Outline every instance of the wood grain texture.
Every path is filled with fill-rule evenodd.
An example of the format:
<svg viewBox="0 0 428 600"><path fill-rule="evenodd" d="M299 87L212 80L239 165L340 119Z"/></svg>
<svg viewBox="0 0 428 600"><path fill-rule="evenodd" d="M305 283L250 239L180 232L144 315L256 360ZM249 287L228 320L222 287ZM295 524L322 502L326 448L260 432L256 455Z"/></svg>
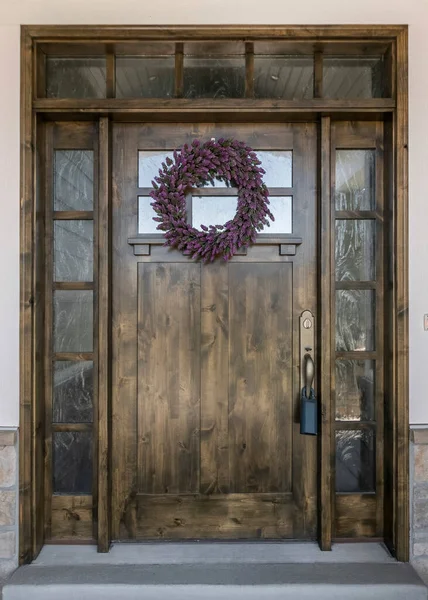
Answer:
<svg viewBox="0 0 428 600"><path fill-rule="evenodd" d="M137 483L139 491L143 493L162 493L173 494L199 491L200 373L200 264L139 264L138 269L137 365L138 373L137 409L138 413L137 432L138 436Z"/></svg>
<svg viewBox="0 0 428 600"><path fill-rule="evenodd" d="M293 320L292 289L292 265L262 264L231 264L229 268L229 346L230 350L229 367L229 448L230 492L240 493L287 492L291 491L293 398L292 374L292 351L290 347Z"/></svg>
<svg viewBox="0 0 428 600"><path fill-rule="evenodd" d="M128 508L127 520L121 524L121 538L141 540L152 539L226 539L290 539L302 536L300 530L294 530L294 524L299 522L294 513L299 510L291 500L289 495L279 494L215 494L211 495L178 496L136 495ZM126 523L135 523L135 529L128 531ZM308 511L314 508L308 505Z"/></svg>
<svg viewBox="0 0 428 600"><path fill-rule="evenodd" d="M338 538L349 538L353 539L366 538L372 538L376 536L377 528L377 500L375 495L359 495L361 494L343 495L338 494L335 500L335 536Z"/></svg>
<svg viewBox="0 0 428 600"><path fill-rule="evenodd" d="M200 488L202 494L229 493L229 411L228 395L229 369L229 281L228 264L215 263L203 269L201 275L201 430L200 449L201 461Z"/></svg>
<svg viewBox="0 0 428 600"><path fill-rule="evenodd" d="M395 548L397 560L409 561L409 392L409 374L408 367L409 353L408 312L409 308L408 285L408 117L408 33L407 28L403 28L397 38L397 76L396 80L397 108L395 119L396 182L395 233L394 247L396 252L394 272L394 304L393 311L395 324L394 361L396 424L396 438L395 511Z"/></svg>
<svg viewBox="0 0 428 600"><path fill-rule="evenodd" d="M20 143L21 175L20 198L20 237L21 241L20 256L21 281L20 294L20 424L21 428L19 462L20 510L19 563L30 562L40 549L42 540L35 538L33 526L36 513L35 483L33 470L34 460L34 445L37 434L33 417L34 400L33 393L33 377L34 373L33 354L33 305L34 299L33 276L33 196L34 190L33 171L33 128L31 103L33 87L32 74L33 59L32 54L32 39L26 30L21 30L21 136Z"/></svg>
<svg viewBox="0 0 428 600"><path fill-rule="evenodd" d="M323 117L321 123L321 135L320 146L321 150L320 179L320 241L319 272L319 315L320 355L319 359L320 369L320 378L321 426L319 466L320 475L319 506L319 534L320 546L322 550L331 550L333 510L333 501L334 463L333 459L334 453L332 427L333 412L332 407L332 358L333 348L332 329L334 321L332 314L333 274L332 264L333 256L332 239L333 223L331 187L331 122L330 117Z"/></svg>
<svg viewBox="0 0 428 600"><path fill-rule="evenodd" d="M111 276L111 258L110 254L111 242L111 177L110 154L110 126L107 118L101 118L99 125L99 174L98 207L95 223L97 227L97 245L95 249L97 260L96 278L98 319L95 323L98 328L97 335L97 373L98 377L97 394L97 407L98 425L97 430L98 454L98 480L94 483L98 486L97 503L97 521L98 529L97 533L98 551L107 552L110 546L111 535L110 531L111 519L111 458L110 454L111 432L111 296L110 288Z"/></svg>
<svg viewBox="0 0 428 600"><path fill-rule="evenodd" d="M63 495L52 497L52 513L51 526L52 538L58 541L62 540L67 544L70 540L77 541L88 541L93 540L93 500L91 496L77 495L79 496L70 496Z"/></svg>

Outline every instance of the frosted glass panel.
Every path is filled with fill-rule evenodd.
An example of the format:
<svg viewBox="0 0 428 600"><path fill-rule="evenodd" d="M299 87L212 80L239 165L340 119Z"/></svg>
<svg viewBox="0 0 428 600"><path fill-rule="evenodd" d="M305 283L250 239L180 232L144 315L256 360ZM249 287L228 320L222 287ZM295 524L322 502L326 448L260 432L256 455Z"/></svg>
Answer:
<svg viewBox="0 0 428 600"><path fill-rule="evenodd" d="M156 151L139 151L138 156L138 184L140 188L152 188L152 182L156 176L158 176L160 170L167 157L173 158L173 150L165 151L154 150Z"/></svg>
<svg viewBox="0 0 428 600"><path fill-rule="evenodd" d="M217 196L203 197L193 196L192 201L192 223L194 227L199 228L203 224L207 226L212 225L220 225L224 224L228 221L233 219L236 213L237 205L237 200L236 196L221 197Z"/></svg>
<svg viewBox="0 0 428 600"><path fill-rule="evenodd" d="M61 291L54 292L54 300L53 304L54 312L54 352L93 352L93 292L76 290L70 291Z"/></svg>
<svg viewBox="0 0 428 600"><path fill-rule="evenodd" d="M345 493L370 492L375 492L375 436L373 431L369 430L342 430L336 432L336 491Z"/></svg>
<svg viewBox="0 0 428 600"><path fill-rule="evenodd" d="M93 210L94 176L94 166L93 151L87 150L55 150L54 171L54 211L69 211L78 210L89 211Z"/></svg>
<svg viewBox="0 0 428 600"><path fill-rule="evenodd" d="M141 97L148 98L169 98L174 95L175 75L174 76L175 62L175 57L116 57L116 98L123 98Z"/></svg>
<svg viewBox="0 0 428 600"><path fill-rule="evenodd" d="M53 421L59 423L80 423L93 421L93 361L57 361L54 366L53 383Z"/></svg>
<svg viewBox="0 0 428 600"><path fill-rule="evenodd" d="M266 172L263 177L264 182L268 188L279 187L292 187L292 151L256 151L262 167Z"/></svg>
<svg viewBox="0 0 428 600"><path fill-rule="evenodd" d="M244 96L245 88L245 61L244 57L234 58L196 58L184 57L184 98L240 98Z"/></svg>
<svg viewBox="0 0 428 600"><path fill-rule="evenodd" d="M270 98L291 100L298 99L309 99L313 98L313 78L314 70L312 57L304 57L286 56L282 57L262 56L255 56L254 63L254 89L256 98Z"/></svg>
<svg viewBox="0 0 428 600"><path fill-rule="evenodd" d="M370 281L375 280L375 221L369 220L336 220L335 229L336 236L335 241L336 281Z"/></svg>
<svg viewBox="0 0 428 600"><path fill-rule="evenodd" d="M150 204L155 201L150 197L142 196L138 196L138 233L142 233L146 234L153 233L162 233L157 227L159 223L153 220L157 215L153 208Z"/></svg>
<svg viewBox="0 0 428 600"><path fill-rule="evenodd" d="M336 210L373 210L375 207L375 154L374 150L338 150L336 153L336 164L335 175L336 179L335 192L335 200Z"/></svg>
<svg viewBox="0 0 428 600"><path fill-rule="evenodd" d="M53 492L67 494L90 494L92 491L92 432L54 432L53 437Z"/></svg>
<svg viewBox="0 0 428 600"><path fill-rule="evenodd" d="M370 351L374 350L374 344L375 324L374 320L375 308L375 298L373 290L338 290L336 293L336 349L339 351Z"/></svg>
<svg viewBox="0 0 428 600"><path fill-rule="evenodd" d="M94 258L93 239L93 221L89 220L59 220L54 222L54 273L55 281L85 281L90 282L93 278L93 262Z"/></svg>
<svg viewBox="0 0 428 600"><path fill-rule="evenodd" d="M54 57L48 56L46 62L47 97L58 98L106 98L106 62L105 58L99 57L74 57L70 58Z"/></svg>
<svg viewBox="0 0 428 600"><path fill-rule="evenodd" d="M374 371L375 367L374 361L365 360L361 361L351 360L336 360L336 419L344 421L369 421L374 420L375 398Z"/></svg>

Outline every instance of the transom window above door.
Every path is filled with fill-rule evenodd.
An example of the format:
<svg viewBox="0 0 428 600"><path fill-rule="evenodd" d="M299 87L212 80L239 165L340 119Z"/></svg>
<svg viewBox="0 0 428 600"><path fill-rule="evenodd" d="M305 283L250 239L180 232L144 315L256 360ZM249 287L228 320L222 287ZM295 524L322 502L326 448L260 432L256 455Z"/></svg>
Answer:
<svg viewBox="0 0 428 600"><path fill-rule="evenodd" d="M313 43L292 41L259 41L215 42L211 41L153 42L122 42L114 45L94 44L80 48L78 54L73 46L61 48L51 44L41 44L39 48L40 80L37 87L37 97L81 99L87 98L194 99L245 99L310 100L315 98L338 99L358 99L385 98L392 97L388 43L357 43L350 46L344 43L326 44L315 47Z"/></svg>
<svg viewBox="0 0 428 600"><path fill-rule="evenodd" d="M289 150L255 150L265 172L263 179L269 190L270 209L276 220L263 230L262 234L292 234L293 172L293 152ZM217 179L210 184L197 188L189 189L187 204L188 208L188 222L198 229L203 222L206 226L222 224L234 218L237 208L237 188L227 186L225 181ZM167 151L138 151L138 184L139 188L138 205L138 234L153 234L160 233L157 229L157 222L152 219L157 216L151 205L153 201L149 194L152 188L152 182L158 174L163 162L169 157L173 159L173 150Z"/></svg>

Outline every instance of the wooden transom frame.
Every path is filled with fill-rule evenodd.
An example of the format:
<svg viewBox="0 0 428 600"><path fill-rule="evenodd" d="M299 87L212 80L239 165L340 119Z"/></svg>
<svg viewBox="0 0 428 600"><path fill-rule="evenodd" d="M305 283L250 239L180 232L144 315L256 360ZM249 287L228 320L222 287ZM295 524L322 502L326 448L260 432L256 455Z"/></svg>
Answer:
<svg viewBox="0 0 428 600"><path fill-rule="evenodd" d="M407 157L408 123L408 81L407 26L386 25L376 26L339 26L102 26L23 26L21 49L21 238L20 359L20 562L29 562L36 557L44 542L44 456L43 371L40 362L44 353L43 232L36 182L37 160L36 147L43 142L43 129L37 126L44 120L92 120L98 122L99 176L98 198L110 198L109 120L179 120L203 119L204 113L227 120L320 120L320 256L319 273L321 331L331 332L331 303L333 255L331 240L333 217L329 200L331 192L331 121L341 119L384 119L386 147L391 166L384 182L390 189L391 234L387 242L389 250L390 292L387 301L391 347L388 379L385 383L385 499L385 541L398 560L409 560L408 399L408 192ZM186 41L243 41L249 44L259 41L281 41L315 53L315 98L304 101L256 100L250 97L237 100L189 100L178 98L168 100L114 99L114 49L131 43L140 47L156 41L180 44ZM107 551L110 545L109 466L109 372L110 258L108 253L97 253L98 326L95 334L98 352L98 412L94 430L98 438L97 466L98 484L95 496L98 524L95 534L100 551ZM320 56L338 46L351 55L370 45L385 48L390 70L389 97L364 100L330 100L320 97ZM74 100L43 98L43 57L46 53L73 49L77 54L90 45L105 48L107 59L107 99ZM320 386L322 423L319 441L319 544L324 551L331 549L334 488L332 463L334 431L330 386L333 347L331 335L325 334L320 348L323 364ZM99 204L95 236L99 247L108 248L110 243L109 205L107 201Z"/></svg>

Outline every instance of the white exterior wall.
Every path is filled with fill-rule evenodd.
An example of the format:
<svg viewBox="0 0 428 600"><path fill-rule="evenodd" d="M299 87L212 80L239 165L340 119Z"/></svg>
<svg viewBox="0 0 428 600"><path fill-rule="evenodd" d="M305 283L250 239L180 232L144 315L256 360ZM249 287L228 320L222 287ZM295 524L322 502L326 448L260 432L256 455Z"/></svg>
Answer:
<svg viewBox="0 0 428 600"><path fill-rule="evenodd" d="M423 229L428 205L428 81L427 72L428 50L428 0L307 0L303 2L285 2L281 0L161 0L152 3L140 0L0 0L0 71L3 83L0 99L0 280L2 287L0 294L0 426L17 426L19 422L19 146L20 24L132 24L136 25L163 24L314 24L409 24L410 150L410 378L410 422L415 425L428 423L428 396L425 385L425 375L428 369L428 332L423 332L423 314L428 312L428 241Z"/></svg>

